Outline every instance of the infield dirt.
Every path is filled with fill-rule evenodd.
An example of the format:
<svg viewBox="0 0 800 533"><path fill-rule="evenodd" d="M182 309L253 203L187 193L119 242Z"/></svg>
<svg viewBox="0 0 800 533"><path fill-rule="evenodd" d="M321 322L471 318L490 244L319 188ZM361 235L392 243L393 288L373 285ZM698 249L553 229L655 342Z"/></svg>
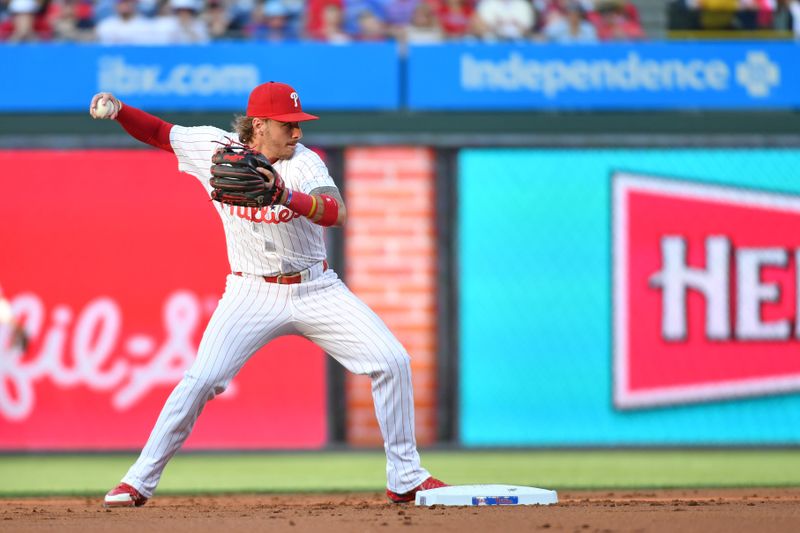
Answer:
<svg viewBox="0 0 800 533"><path fill-rule="evenodd" d="M108 510L101 507L101 498L67 497L0 500L0 532L50 531L91 533L97 531L129 532L164 531L171 533L211 531L228 533L241 531L324 532L471 532L559 531L582 532L792 532L800 531L800 489L718 489L584 492L580 491L559 491L559 504L548 507L527 506L511 507L422 507L389 504L382 495L374 493L268 495L158 496L141 508Z"/></svg>

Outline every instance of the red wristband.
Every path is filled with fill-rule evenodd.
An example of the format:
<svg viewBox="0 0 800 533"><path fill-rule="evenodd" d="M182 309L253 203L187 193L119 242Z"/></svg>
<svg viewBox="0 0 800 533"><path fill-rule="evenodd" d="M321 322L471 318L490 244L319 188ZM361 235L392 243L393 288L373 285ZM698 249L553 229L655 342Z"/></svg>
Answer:
<svg viewBox="0 0 800 533"><path fill-rule="evenodd" d="M323 212L322 217L314 223L323 226L331 226L335 224L338 219L339 209L338 202L333 197L326 195L319 195L320 202L313 196L299 191L287 189L287 197L285 206L295 212L310 219L311 220L322 208Z"/></svg>
<svg viewBox="0 0 800 533"><path fill-rule="evenodd" d="M324 210L322 217L317 223L322 226L331 226L335 224L338 219L339 211L339 206L337 200L325 194L319 196L323 200Z"/></svg>
<svg viewBox="0 0 800 533"><path fill-rule="evenodd" d="M307 217L311 214L311 210L315 200L309 195L299 191L293 190L289 193L287 193L287 200L286 207L299 214Z"/></svg>

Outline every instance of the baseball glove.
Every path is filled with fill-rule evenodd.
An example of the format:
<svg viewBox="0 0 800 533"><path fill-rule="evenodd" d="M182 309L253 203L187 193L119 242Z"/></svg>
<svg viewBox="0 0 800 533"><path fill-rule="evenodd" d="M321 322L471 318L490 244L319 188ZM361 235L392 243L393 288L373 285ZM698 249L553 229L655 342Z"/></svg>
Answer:
<svg viewBox="0 0 800 533"><path fill-rule="evenodd" d="M284 183L277 172L264 155L243 145L227 144L216 151L212 157L210 186L212 186L211 199L225 204L250 207L261 207L273 205L280 199L284 189ZM259 168L267 169L274 178L269 178L257 170Z"/></svg>

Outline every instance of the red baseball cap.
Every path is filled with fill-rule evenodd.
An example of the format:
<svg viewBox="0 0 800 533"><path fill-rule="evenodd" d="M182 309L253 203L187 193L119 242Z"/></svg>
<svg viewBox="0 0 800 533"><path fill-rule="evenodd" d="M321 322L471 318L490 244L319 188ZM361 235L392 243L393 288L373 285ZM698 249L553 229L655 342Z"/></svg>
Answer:
<svg viewBox="0 0 800 533"><path fill-rule="evenodd" d="M298 93L289 85L277 82L267 82L254 88L250 94L246 113L248 117L268 118L284 122L295 122L315 120L319 117L303 112Z"/></svg>

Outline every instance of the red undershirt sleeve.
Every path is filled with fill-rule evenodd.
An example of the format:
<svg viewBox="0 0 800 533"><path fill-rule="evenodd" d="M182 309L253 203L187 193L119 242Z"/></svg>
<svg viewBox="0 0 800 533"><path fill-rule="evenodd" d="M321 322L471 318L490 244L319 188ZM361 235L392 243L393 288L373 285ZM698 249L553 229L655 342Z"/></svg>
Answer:
<svg viewBox="0 0 800 533"><path fill-rule="evenodd" d="M170 131L173 125L159 118L134 107L125 104L116 119L120 124L131 136L140 141L155 147L172 153L173 150L171 146L169 137Z"/></svg>

